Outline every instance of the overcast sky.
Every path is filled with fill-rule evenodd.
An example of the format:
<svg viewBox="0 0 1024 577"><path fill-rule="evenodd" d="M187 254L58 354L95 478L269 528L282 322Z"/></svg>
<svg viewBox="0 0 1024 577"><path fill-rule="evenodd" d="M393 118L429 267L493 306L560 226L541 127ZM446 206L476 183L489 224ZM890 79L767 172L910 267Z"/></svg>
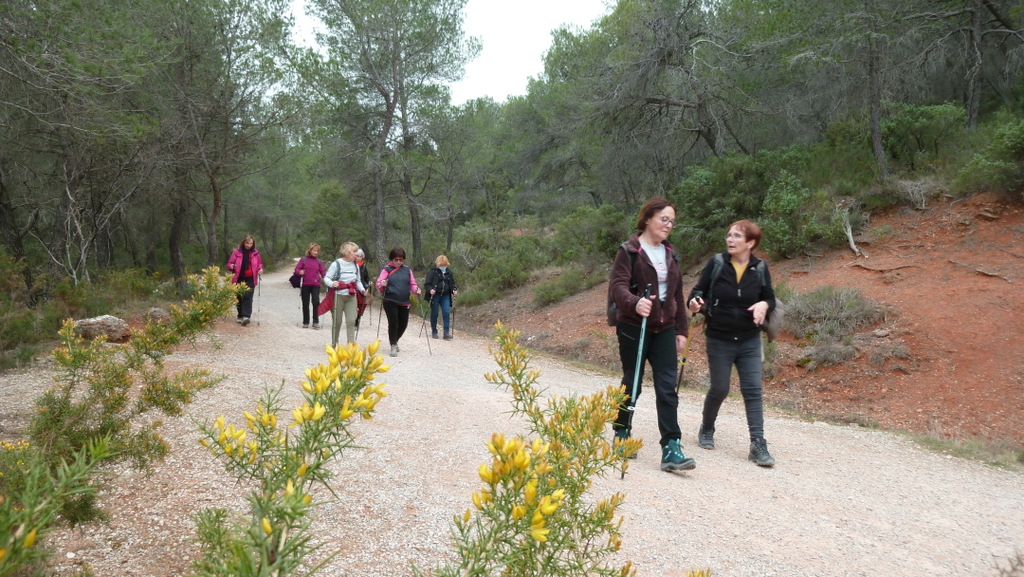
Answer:
<svg viewBox="0 0 1024 577"><path fill-rule="evenodd" d="M502 103L509 95L525 95L528 77L538 77L543 70L542 55L551 45L551 31L565 24L573 24L585 29L606 13L605 0L468 0L465 10L464 31L466 35L479 37L483 46L480 55L466 66L464 79L451 86L453 104L460 105L471 99L488 96ZM296 36L301 41L312 37L312 26L301 10L302 0L293 0L293 11L296 17Z"/></svg>
<svg viewBox="0 0 1024 577"><path fill-rule="evenodd" d="M538 76L543 70L542 55L551 45L551 31L565 24L573 24L585 29L590 28L592 23L607 13L603 0L468 0L465 11L464 31L467 36L477 36L482 40L483 48L479 56L467 65L464 79L452 86L452 103L458 105L473 98L489 96L501 103L509 96L526 94L527 78Z"/></svg>

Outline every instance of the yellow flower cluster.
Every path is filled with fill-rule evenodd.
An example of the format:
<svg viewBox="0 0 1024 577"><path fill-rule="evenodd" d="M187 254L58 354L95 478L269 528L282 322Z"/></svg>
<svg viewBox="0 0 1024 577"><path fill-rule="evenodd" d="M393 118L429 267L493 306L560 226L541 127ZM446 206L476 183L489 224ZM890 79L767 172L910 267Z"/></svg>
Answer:
<svg viewBox="0 0 1024 577"><path fill-rule="evenodd" d="M511 515L514 521L530 517L530 536L538 542L545 542L550 531L546 521L562 503L566 494L562 488L545 495L539 495L540 478L552 470L545 457L551 445L536 438L529 446L519 436L507 440L502 434L494 433L487 447L494 457L490 465L482 464L477 473L487 486L472 495L472 499L477 509L481 511L493 503L495 492L502 488L517 493L521 491L522 496L512 508ZM548 483L548 489L555 482L552 478Z"/></svg>
<svg viewBox="0 0 1024 577"><path fill-rule="evenodd" d="M276 415L267 411L262 402L257 403L256 416L246 410L244 413L249 429L253 432L258 432L259 427L270 429L276 428L278 420Z"/></svg>
<svg viewBox="0 0 1024 577"><path fill-rule="evenodd" d="M233 424L226 424L222 414L216 420L213 426L217 434L217 444L225 455L241 460L246 461L251 464L255 462L258 452L258 442L254 440L246 442L247 433L246 429L237 427ZM209 447L209 443L204 439L200 441L204 446ZM251 416L246 412L247 419ZM252 420L249 425L252 427Z"/></svg>
<svg viewBox="0 0 1024 577"><path fill-rule="evenodd" d="M391 367L384 364L382 355L377 354L380 344L378 340L366 347L365 352L354 343L333 347L329 345L325 347L329 362L328 366L320 365L307 369L302 387L305 392L316 399L326 394L332 387L336 391L342 391L344 383L371 383L377 374L387 372ZM386 395L383 383L364 386L358 396L346 395L337 416L346 421L358 412L365 420L370 418L377 402ZM320 420L326 411L326 407L314 399L314 405L307 403L293 411L294 425L301 426L304 422Z"/></svg>

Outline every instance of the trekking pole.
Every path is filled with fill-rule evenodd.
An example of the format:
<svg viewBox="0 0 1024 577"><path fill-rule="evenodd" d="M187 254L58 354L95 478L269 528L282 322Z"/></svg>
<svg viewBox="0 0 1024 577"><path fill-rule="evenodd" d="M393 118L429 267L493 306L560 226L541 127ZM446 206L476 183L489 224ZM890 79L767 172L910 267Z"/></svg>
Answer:
<svg viewBox="0 0 1024 577"><path fill-rule="evenodd" d="M422 336L425 327L425 323L424 322L421 326L418 336L418 338ZM421 307L422 309L422 306Z"/></svg>
<svg viewBox="0 0 1024 577"><path fill-rule="evenodd" d="M423 322L421 328L421 335L423 332L423 330L426 326L427 319L427 315L429 311L429 306L423 311ZM427 335L426 340L428 347L428 352L430 356L432 356L432 352L431 348L430 341L431 340L429 335ZM422 305L422 299L420 302L421 309Z"/></svg>
<svg viewBox="0 0 1024 577"><path fill-rule="evenodd" d="M450 314L451 318L450 323L450 335L454 338L455 314L455 310L454 293L450 297Z"/></svg>
<svg viewBox="0 0 1024 577"><path fill-rule="evenodd" d="M689 346L692 338L688 336L682 352L680 363L678 370L676 391L678 394L683 382L683 374L687 360ZM691 331L691 335L692 337L693 322L692 318L690 323Z"/></svg>
<svg viewBox="0 0 1024 577"><path fill-rule="evenodd" d="M378 319L377 332L377 340L379 340L381 323L381 317L383 313L383 299L382 299L379 306L380 306L380 310Z"/></svg>
<svg viewBox="0 0 1024 577"><path fill-rule="evenodd" d="M332 324L330 337L330 345L335 348L338 344L337 339L335 336L337 333L340 337L340 328L336 327L338 312L334 307L331 311L332 320ZM337 301L335 305L337 307Z"/></svg>
<svg viewBox="0 0 1024 577"><path fill-rule="evenodd" d="M257 285L256 289L257 293L257 313L256 322L257 326L260 326L261 318L261 299L262 277L261 273L257 278Z"/></svg>
<svg viewBox="0 0 1024 577"><path fill-rule="evenodd" d="M642 318L638 343L637 358L633 377L632 392L627 405L628 414L626 431L628 436L631 431L631 427L635 409L635 405L638 392L641 368L643 364L643 348L645 337L648 315ZM642 298L649 298L651 290L651 284L647 284ZM624 479L625 471L624 467L619 478Z"/></svg>

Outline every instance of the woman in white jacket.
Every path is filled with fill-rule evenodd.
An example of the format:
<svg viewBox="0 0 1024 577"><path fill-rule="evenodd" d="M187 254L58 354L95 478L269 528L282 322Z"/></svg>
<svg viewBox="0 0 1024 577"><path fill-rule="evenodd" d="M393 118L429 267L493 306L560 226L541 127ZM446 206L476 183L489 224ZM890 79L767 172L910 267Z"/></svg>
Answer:
<svg viewBox="0 0 1024 577"><path fill-rule="evenodd" d="M355 342L356 324L358 308L357 293L365 295L366 289L361 280L358 266L356 262L356 253L359 248L354 242L345 242L339 249L340 258L336 259L329 267L323 281L329 290L335 290L335 306L331 309L332 317L332 342L339 345L340 322L339 315L343 315L346 329L347 343Z"/></svg>

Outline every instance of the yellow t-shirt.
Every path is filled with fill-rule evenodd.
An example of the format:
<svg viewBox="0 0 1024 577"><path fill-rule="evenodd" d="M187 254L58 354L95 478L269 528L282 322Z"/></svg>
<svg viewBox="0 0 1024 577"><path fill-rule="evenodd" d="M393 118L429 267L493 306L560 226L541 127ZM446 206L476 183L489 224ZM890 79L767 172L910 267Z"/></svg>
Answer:
<svg viewBox="0 0 1024 577"><path fill-rule="evenodd" d="M747 264L741 265L737 264L735 261L731 261L735 269L736 273L736 277L737 285L739 284L744 273L748 265Z"/></svg>

